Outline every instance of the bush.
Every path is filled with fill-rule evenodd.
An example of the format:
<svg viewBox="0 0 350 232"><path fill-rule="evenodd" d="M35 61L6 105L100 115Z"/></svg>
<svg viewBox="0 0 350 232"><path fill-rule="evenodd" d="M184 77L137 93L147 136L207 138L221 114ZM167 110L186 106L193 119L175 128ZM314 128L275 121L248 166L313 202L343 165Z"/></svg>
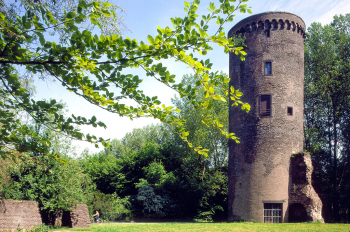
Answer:
<svg viewBox="0 0 350 232"><path fill-rule="evenodd" d="M148 185L142 185L138 190L137 196L132 199L132 202L135 216L143 217L148 218L159 218L170 217L177 210L177 206L174 202L169 196L165 194L161 195L157 195L154 190L154 188Z"/></svg>
<svg viewBox="0 0 350 232"><path fill-rule="evenodd" d="M116 193L110 194L104 194L98 191L94 192L94 199L92 203L89 208L91 214L94 210L98 210L102 219L104 220L111 221L115 221L125 219L129 219L131 216L129 197L128 196L123 198L119 197Z"/></svg>

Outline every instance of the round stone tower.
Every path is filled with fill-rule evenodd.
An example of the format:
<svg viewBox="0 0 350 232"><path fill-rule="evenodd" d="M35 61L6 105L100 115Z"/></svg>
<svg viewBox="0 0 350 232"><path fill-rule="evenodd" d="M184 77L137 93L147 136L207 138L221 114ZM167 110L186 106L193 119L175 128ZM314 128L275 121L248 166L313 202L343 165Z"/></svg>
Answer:
<svg viewBox="0 0 350 232"><path fill-rule="evenodd" d="M290 162L292 154L303 151L303 136L304 46L304 32L305 24L301 18L291 13L283 12L267 12L248 17L237 24L230 30L228 36L245 37L246 51L246 60L242 62L238 56L230 53L229 67L230 85L244 93L242 100L250 104L251 108L250 112L246 113L236 107L230 107L229 131L235 133L240 139L240 144L229 141L229 220L238 220L262 222L288 222L289 191L293 189L290 172Z"/></svg>

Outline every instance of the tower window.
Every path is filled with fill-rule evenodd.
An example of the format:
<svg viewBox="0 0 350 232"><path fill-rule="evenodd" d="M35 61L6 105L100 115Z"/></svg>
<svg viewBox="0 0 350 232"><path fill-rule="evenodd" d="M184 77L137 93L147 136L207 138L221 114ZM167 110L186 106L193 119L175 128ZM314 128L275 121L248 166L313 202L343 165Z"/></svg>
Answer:
<svg viewBox="0 0 350 232"><path fill-rule="evenodd" d="M264 70L265 74L266 75L272 75L272 62L270 61L266 61L265 64L265 68L264 66L265 72Z"/></svg>
<svg viewBox="0 0 350 232"><path fill-rule="evenodd" d="M289 116L293 116L293 107L287 107L287 115Z"/></svg>
<svg viewBox="0 0 350 232"><path fill-rule="evenodd" d="M264 223L281 223L282 221L282 203L264 203Z"/></svg>
<svg viewBox="0 0 350 232"><path fill-rule="evenodd" d="M266 36L269 37L270 37L270 30L266 30Z"/></svg>
<svg viewBox="0 0 350 232"><path fill-rule="evenodd" d="M271 95L261 95L259 101L259 114L261 117L270 116L271 116Z"/></svg>

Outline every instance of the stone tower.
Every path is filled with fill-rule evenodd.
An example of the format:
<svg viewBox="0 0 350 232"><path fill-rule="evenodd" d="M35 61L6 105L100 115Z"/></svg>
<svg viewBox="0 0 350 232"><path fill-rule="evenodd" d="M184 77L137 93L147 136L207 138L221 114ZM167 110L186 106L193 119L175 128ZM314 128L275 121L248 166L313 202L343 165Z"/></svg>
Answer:
<svg viewBox="0 0 350 232"><path fill-rule="evenodd" d="M304 50L305 24L301 18L291 13L283 12L267 12L248 17L237 24L229 31L229 37L236 36L245 37L246 50L247 54L244 62L240 61L240 57L230 53L229 64L230 85L243 92L242 101L250 103L251 111L246 113L236 107L230 107L229 131L235 133L240 139L240 144L229 141L229 220L238 220L262 222L287 222L291 201L290 193L293 189L291 170L291 159L292 155L303 150L303 117L304 85ZM309 210L304 201L293 198L293 202L301 205L301 211ZM316 193L316 202L320 201ZM304 194L304 198L311 199ZM315 210L320 213L320 208ZM310 212L306 213L310 216Z"/></svg>

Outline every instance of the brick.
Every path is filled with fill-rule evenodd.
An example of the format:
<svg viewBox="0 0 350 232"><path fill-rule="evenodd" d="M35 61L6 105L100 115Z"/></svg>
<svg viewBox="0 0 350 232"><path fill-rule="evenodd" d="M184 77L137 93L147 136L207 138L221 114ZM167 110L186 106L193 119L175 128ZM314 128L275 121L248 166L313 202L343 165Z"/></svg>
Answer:
<svg viewBox="0 0 350 232"><path fill-rule="evenodd" d="M229 113L229 131L235 133L239 137L241 142L237 144L233 141L229 140L229 220L233 221L238 220L263 222L264 203L271 202L280 202L282 206L282 221L287 222L288 218L289 199L292 182L290 173L291 155L303 150L303 112L304 90L304 50L305 24L301 18L291 13L283 12L267 12L251 16L242 20L229 31L228 36L246 36L246 60L242 62L233 52L229 56L229 67L230 85L243 92L242 101L250 104L251 110L248 114L238 108L230 106ZM261 95L269 95L271 99L271 116L262 116L259 111L259 103ZM266 75L264 71L265 62L272 62L272 75ZM288 114L290 106L293 110L292 115Z"/></svg>
<svg viewBox="0 0 350 232"><path fill-rule="evenodd" d="M70 210L71 223L72 221L71 227L74 228L87 228L91 226L90 221L89 213L87 205L83 204L77 204L75 209L74 207L71 212Z"/></svg>
<svg viewBox="0 0 350 232"><path fill-rule="evenodd" d="M40 226L42 223L41 215L40 214L38 204L34 201L22 201L6 200L2 200L0 203L0 231L9 230L16 230L18 227L22 229L31 229L29 228Z"/></svg>

